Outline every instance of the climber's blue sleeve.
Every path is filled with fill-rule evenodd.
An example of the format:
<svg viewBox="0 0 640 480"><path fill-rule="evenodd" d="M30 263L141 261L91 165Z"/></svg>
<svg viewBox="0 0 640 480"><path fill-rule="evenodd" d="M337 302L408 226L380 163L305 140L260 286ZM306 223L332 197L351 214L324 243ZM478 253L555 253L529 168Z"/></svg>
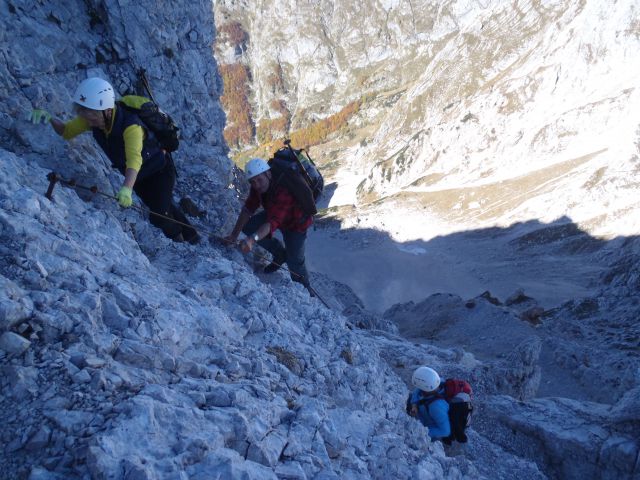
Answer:
<svg viewBox="0 0 640 480"><path fill-rule="evenodd" d="M442 398L431 403L428 409L429 415L433 421L428 425L429 431L429 436L433 439L448 437L451 433L451 428L448 415L449 407L448 403Z"/></svg>

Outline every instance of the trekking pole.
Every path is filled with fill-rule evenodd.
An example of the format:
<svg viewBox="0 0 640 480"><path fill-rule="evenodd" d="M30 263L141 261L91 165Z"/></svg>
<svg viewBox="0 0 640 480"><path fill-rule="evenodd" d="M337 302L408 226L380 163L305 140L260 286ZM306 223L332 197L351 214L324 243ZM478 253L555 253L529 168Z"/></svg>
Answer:
<svg viewBox="0 0 640 480"><path fill-rule="evenodd" d="M46 196L52 201L52 192L56 182L66 187L81 190L88 191L94 194L100 195L104 197L118 201L118 197L99 191L96 185L89 187L84 185L78 184L75 179L65 179L59 176L53 171L46 176L51 181ZM140 207L136 205L130 205L132 209L145 213L156 216L186 227L195 229L192 225L179 221L173 218L153 211L147 208ZM215 235L209 232L211 236L215 237Z"/></svg>
<svg viewBox="0 0 640 480"><path fill-rule="evenodd" d="M65 187L87 191L113 200L118 201L118 197L99 191L96 185L90 187L79 184L73 179L65 179L59 176L55 172L51 172L46 176L50 183L45 195L49 200L53 201L52 193L56 183L59 183ZM131 208L138 211L159 217L185 227L196 229L194 226L177 220L173 218L136 205L131 205ZM221 242L228 244L226 239L205 228L200 228L200 231ZM303 276L292 271L283 265L273 262L272 263L287 272L291 275L304 280ZM306 288L312 293L329 309L331 309L327 303L317 293L309 284ZM266 256L256 253L259 259L268 260ZM240 242L236 241L233 245L237 246Z"/></svg>
<svg viewBox="0 0 640 480"><path fill-rule="evenodd" d="M329 309L332 309L327 303L310 284L305 284L302 282L298 282L304 284L305 288L315 296ZM270 263L272 263L290 274L290 276L299 278L304 281L305 277L297 273L292 271L283 265L273 261ZM256 255L259 259L264 260L268 260L267 257L259 253L255 252L254 255Z"/></svg>
<svg viewBox="0 0 640 480"><path fill-rule="evenodd" d="M143 85L149 95L150 99L159 111L161 109L155 100L151 90L150 85L146 76L146 71L144 68L140 67L137 72L140 77L141 77ZM172 152L165 151L165 153L173 162ZM176 174L177 179L178 173L174 164L174 170Z"/></svg>
<svg viewBox="0 0 640 480"><path fill-rule="evenodd" d="M300 169L301 173L305 179L310 188L315 184L314 183L307 171L302 164L302 163L294 149L291 146L291 140L286 138L283 142L289 149L293 155Z"/></svg>
<svg viewBox="0 0 640 480"><path fill-rule="evenodd" d="M138 74L141 78L144 86L149 95L149 96L153 103L157 105L157 104L154 98L148 81L146 75L146 70L143 68L139 68L137 72Z"/></svg>
<svg viewBox="0 0 640 480"><path fill-rule="evenodd" d="M309 284L306 288L318 298L323 304L327 309L331 310L331 308L312 286L310 285Z"/></svg>

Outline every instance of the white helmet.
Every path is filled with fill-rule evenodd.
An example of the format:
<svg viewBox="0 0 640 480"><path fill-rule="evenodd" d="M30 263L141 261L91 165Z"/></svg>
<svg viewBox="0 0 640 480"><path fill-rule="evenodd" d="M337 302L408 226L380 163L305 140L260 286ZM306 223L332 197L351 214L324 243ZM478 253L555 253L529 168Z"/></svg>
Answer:
<svg viewBox="0 0 640 480"><path fill-rule="evenodd" d="M412 381L413 385L421 390L426 392L430 392L438 389L441 381L439 376L437 372L430 367L422 366L415 370L412 377Z"/></svg>
<svg viewBox="0 0 640 480"><path fill-rule="evenodd" d="M270 170L269 164L264 160L260 158L253 158L246 163L245 169L245 173L248 180L269 170Z"/></svg>
<svg viewBox="0 0 640 480"><path fill-rule="evenodd" d="M114 91L111 85L103 79L96 77L86 79L80 83L73 97L73 101L77 104L89 109L102 111L114 107L115 99Z"/></svg>

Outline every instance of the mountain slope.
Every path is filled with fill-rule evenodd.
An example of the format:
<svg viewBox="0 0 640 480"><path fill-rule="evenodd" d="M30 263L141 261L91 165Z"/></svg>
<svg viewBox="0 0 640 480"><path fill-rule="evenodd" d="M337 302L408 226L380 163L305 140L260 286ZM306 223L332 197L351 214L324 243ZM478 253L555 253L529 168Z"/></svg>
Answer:
<svg viewBox="0 0 640 480"><path fill-rule="evenodd" d="M346 128L312 150L337 186L329 205L352 203L390 221L399 206L426 227L432 219L443 223L444 229L431 234L446 233L461 225L471 228L536 219L549 222L566 215L593 233L610 236L619 233L637 233L639 225L629 213L636 210L637 185L632 178L638 171L638 139L640 95L635 87L640 68L633 59L640 46L636 2L528 1L510 3L447 1L435 6L428 2L365 2L365 16L338 2L262 2L258 5L229 1L216 4L218 26L236 21L246 32L244 48L234 50L226 39L218 39L217 50L220 62L239 62L250 68L254 123L281 115L268 107L271 100L283 100L291 117L291 129L320 119L365 94L368 99ZM274 61L280 80L276 88L271 81ZM451 203L453 210L440 211L441 202Z"/></svg>
<svg viewBox="0 0 640 480"><path fill-rule="evenodd" d="M202 233L225 234L239 209L234 174L222 137L221 84L210 47L215 34L210 3L93 1L58 4L11 1L0 6L4 28L0 33L0 139L0 364L3 374L0 380L0 476L4 478L52 479L87 478L219 478L241 479L288 478L543 478L557 473L555 464L521 449L505 432L525 440L533 438L550 451L561 434L540 416L547 411L564 419L563 427L579 436L596 428L598 443L569 442L564 452L572 472L604 472L622 478L634 475L637 442L614 422L637 420L626 415L636 396L624 396L616 406L597 405L593 414L573 404L568 417L562 400L527 403L537 384L539 343L527 339L500 362L482 362L462 350L409 342L395 335L392 327L365 310L345 316L324 307L280 272L266 278L252 272L261 262L206 240L197 246L171 243L136 210L122 210L111 200L57 186L52 201L44 197L51 169L109 193L122 182L88 135L66 145L46 126L29 125L24 116L35 106L69 119L70 96L78 82L90 74L107 77L121 94L135 89L137 67L144 66L158 100L181 124L184 140L177 155L180 194L187 194L205 214L195 222ZM462 455L429 441L424 428L406 415L403 409L412 369L427 362L444 375L471 379L481 418L496 424L488 429L479 424ZM627 267L623 257L609 282L635 289L634 260ZM516 311L477 307L519 325ZM387 328L368 331L355 327L369 325ZM575 451L593 452L586 461ZM534 435L521 436L534 424Z"/></svg>

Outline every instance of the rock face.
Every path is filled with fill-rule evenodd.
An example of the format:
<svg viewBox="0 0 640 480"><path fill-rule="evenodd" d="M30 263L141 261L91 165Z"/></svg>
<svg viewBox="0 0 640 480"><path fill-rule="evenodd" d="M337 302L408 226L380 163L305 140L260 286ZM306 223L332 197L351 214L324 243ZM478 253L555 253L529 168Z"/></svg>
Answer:
<svg viewBox="0 0 640 480"><path fill-rule="evenodd" d="M542 399L530 402L523 408L515 409L510 399L502 397L492 397L483 409L484 421L487 422L485 431L488 437L507 448L516 450L534 458L545 457L546 471L552 478L634 478L637 474L638 443L637 435L621 433L616 435L599 426L608 423L611 419L608 409L599 404L582 403L564 399Z"/></svg>
<svg viewBox="0 0 640 480"><path fill-rule="evenodd" d="M447 461L441 448L426 441L424 429L398 409L407 387L379 357L374 343L363 341L359 332L348 329L344 317L330 311L279 272L270 285L264 284L247 267L240 253L208 245L174 245L134 211L121 211L113 205L82 201L73 190L59 188L52 203L43 196L45 171L36 162L3 150L0 157L0 215L3 282L14 286L0 292L3 304L12 305L12 293L21 292L30 313L3 319L1 350L0 478L160 478L177 476L239 478L406 478L415 476L460 477L462 465ZM195 201L206 203L206 197L195 196Z"/></svg>
<svg viewBox="0 0 640 480"><path fill-rule="evenodd" d="M338 184L329 205L344 206L339 215L362 218L361 227L378 227L383 216L391 233L411 221L434 235L461 223L467 226L506 225L535 218L548 223L567 215L589 231L609 235L638 232L638 219L629 214L637 187L627 174L638 171L638 122L635 113L640 102L636 81L640 70L631 60L640 47L634 0L614 3L562 1L542 4L534 0L519 2L517 7L498 1L447 0L440 3L368 0L357 8L348 2L222 0L215 3L216 23L221 33L215 46L219 63L246 67L250 93L247 106L260 140L261 130L272 125L275 138L328 117L356 100L362 100L357 113L333 135L326 138L311 152L320 160L328 177ZM355 213L346 208L354 203L361 208Z"/></svg>
<svg viewBox="0 0 640 480"><path fill-rule="evenodd" d="M0 6L4 28L0 31L0 330L0 478L58 479L65 478L227 478L231 479L304 478L544 478L541 456L511 449L479 424L466 455L449 457L441 444L429 441L424 428L404 413L408 374L419 364L430 363L444 375L468 377L476 387L480 418L501 417L492 432L519 421L523 411L533 412L536 405L501 396L492 404L496 374L505 378L499 392L527 399L535 388L537 343L525 343L501 363L482 362L462 350L414 344L394 335L389 318L370 317L348 290L333 285L338 312L327 309L281 271L264 281L254 274L239 252L204 242L198 246L170 243L135 210L123 210L110 200L57 186L51 201L43 196L48 184L45 175L52 169L110 193L121 181L88 135L66 145L47 125L33 126L24 120L31 107L47 108L52 114L70 119L70 97L78 82L91 74L107 77L121 94L136 90L135 68L144 67L157 99L182 127L183 143L176 156L179 194L188 194L198 211L193 223L204 233L226 234L239 207L233 187L234 175L222 138L221 84L211 52L215 32L210 2L90 2L40 3L13 1ZM626 394L610 412L598 405L590 418L579 405L571 408L594 424L610 418L616 428L592 428L601 444L599 461L587 468L566 467L565 473L617 472L619 477L637 475L637 443L632 436L634 396ZM531 413L518 432L534 424L539 436L547 439L552 462L572 449L556 445L541 417ZM633 287L637 278L616 270L608 281ZM576 305L575 315L590 315L595 307L590 303ZM508 362L518 367L514 376L503 375ZM352 323L340 313L353 305ZM441 308L456 308L456 298Z"/></svg>
<svg viewBox="0 0 640 480"><path fill-rule="evenodd" d="M180 193L188 193L202 215L193 221L203 232L226 233L239 207L232 189L233 173L221 135L224 119L218 100L222 88L211 51L214 31L210 2L172 4L105 2L40 3L13 1L1 6L0 60L0 330L0 477L5 478L309 478L363 478L460 477L463 471L480 478L474 466L445 459L442 448L427 441L424 429L398 409L407 387L377 355L376 347L347 328L344 317L327 309L279 272L266 286L250 270L238 252L205 243L197 247L169 242L135 210L122 210L112 201L56 186L52 201L44 197L50 169L109 193L122 182L87 134L66 145L47 125L33 126L25 120L32 107L46 108L56 116L71 119L70 97L79 81L91 75L104 76L123 94L135 89L135 68L144 67L157 100L181 125L182 145L176 156Z"/></svg>
<svg viewBox="0 0 640 480"><path fill-rule="evenodd" d="M44 167L104 188L108 186L104 161L97 145L89 138L76 138L72 147L57 137L49 126L27 127L26 117L32 108L42 108L66 121L73 117L71 98L79 82L90 76L100 76L110 81L119 95L134 93L149 96L137 73L140 68L144 69L154 97L161 107L173 117L179 127L182 140L181 147L174 156L179 170L186 164L195 166L192 174L178 182L179 187L204 191L218 203L228 202L223 195L211 193L223 191L232 179L230 162L223 160L226 150L222 134L224 114L218 101L223 87L214 61L209 53L216 32L211 20L211 8L206 2L191 4L175 4L175 9L159 9L154 2L139 2L122 6L116 2L81 2L36 4L16 1L3 5L1 14L5 25L0 37L3 60L0 65L2 108L0 138L5 149L20 155L28 155Z"/></svg>
<svg viewBox="0 0 640 480"><path fill-rule="evenodd" d="M473 351L478 356L487 359L503 358L512 351L515 346L535 335L535 330L528 324L519 320L509 308L493 303L497 301L489 295L484 295L466 302L456 295L446 294L436 294L419 303L398 304L386 311L384 315L398 325L400 333L410 338L424 338L450 345L457 345L461 348Z"/></svg>
<svg viewBox="0 0 640 480"><path fill-rule="evenodd" d="M471 382L482 390L474 417L474 428L493 442L512 452L517 452L525 458L534 459L545 473L553 478L634 478L638 473L638 450L640 446L637 429L640 424L637 413L638 373L637 325L638 305L634 295L624 286L635 280L633 270L638 261L638 239L627 241L610 259L615 267L603 276L605 282L596 296L573 301L544 314L534 329L518 312L534 308L535 300L520 291L509 297L504 305L488 293L465 302L455 295L434 295L418 303L398 304L385 312L384 317L397 323L399 331L415 341L429 341L444 346L460 345L486 363L472 369ZM460 355L460 363L468 368L472 366L470 359ZM403 365L414 362L403 360Z"/></svg>

